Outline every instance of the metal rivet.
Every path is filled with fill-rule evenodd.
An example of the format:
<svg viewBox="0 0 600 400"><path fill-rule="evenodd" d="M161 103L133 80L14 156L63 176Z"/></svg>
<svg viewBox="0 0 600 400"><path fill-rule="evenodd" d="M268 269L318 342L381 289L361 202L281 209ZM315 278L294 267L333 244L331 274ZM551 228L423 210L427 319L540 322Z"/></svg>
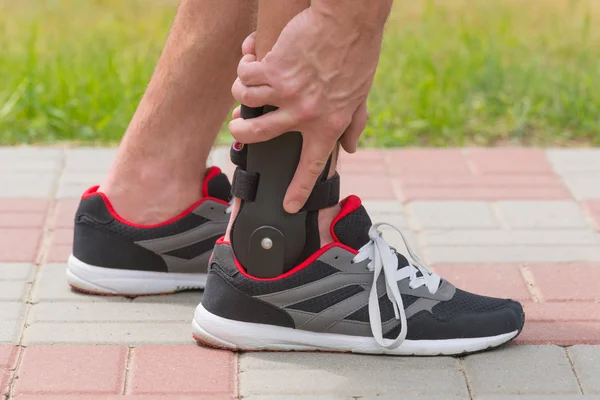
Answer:
<svg viewBox="0 0 600 400"><path fill-rule="evenodd" d="M272 248L273 244L272 240L270 238L266 237L261 240L261 245L264 249L268 250Z"/></svg>

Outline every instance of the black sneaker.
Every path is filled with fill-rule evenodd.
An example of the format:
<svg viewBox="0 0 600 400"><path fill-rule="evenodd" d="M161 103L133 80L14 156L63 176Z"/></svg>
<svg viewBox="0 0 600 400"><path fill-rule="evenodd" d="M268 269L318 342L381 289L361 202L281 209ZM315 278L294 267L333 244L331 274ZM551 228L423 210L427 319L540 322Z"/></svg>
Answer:
<svg viewBox="0 0 600 400"><path fill-rule="evenodd" d="M141 225L128 222L117 214L104 194L97 191L98 186L92 187L84 193L75 217L73 254L68 259L67 281L74 289L92 294L132 296L174 293L183 290L204 288L209 257L218 238L224 235L228 223L230 212L229 206L230 182L218 167L210 167L202 186L203 198L179 215L165 222L153 225Z"/></svg>
<svg viewBox="0 0 600 400"><path fill-rule="evenodd" d="M412 263L399 254L384 241L377 229L380 224L373 225L358 196L351 196L342 202L342 210L332 223L331 230L334 242L320 249L304 262L285 274L273 279L260 279L249 276L234 256L229 243L219 239L213 253L202 303L196 309L193 322L193 334L196 340L211 346L233 350L315 350L394 355L447 355L474 352L501 345L515 338L520 332L524 323L523 309L517 301L475 295L458 289L429 270L407 246Z"/></svg>

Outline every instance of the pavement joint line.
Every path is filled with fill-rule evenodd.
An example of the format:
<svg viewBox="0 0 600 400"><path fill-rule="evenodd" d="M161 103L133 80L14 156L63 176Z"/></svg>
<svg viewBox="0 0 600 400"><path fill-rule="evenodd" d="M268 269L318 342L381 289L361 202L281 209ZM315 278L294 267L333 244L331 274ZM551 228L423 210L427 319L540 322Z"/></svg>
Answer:
<svg viewBox="0 0 600 400"><path fill-rule="evenodd" d="M131 364L133 356L134 348L133 346L128 346L128 349L126 362L125 375L124 377L122 395L126 395L129 389L129 385L131 369Z"/></svg>
<svg viewBox="0 0 600 400"><path fill-rule="evenodd" d="M233 390L235 397L233 398L237 399L242 398L240 384L240 370L241 358L239 352L235 352L234 354L233 371L234 386Z"/></svg>
<svg viewBox="0 0 600 400"><path fill-rule="evenodd" d="M575 368L574 363L570 355L568 350L568 346L564 346L562 347L567 359L568 359L571 369L576 379L577 384L580 391L582 395L585 395L580 379L577 373Z"/></svg>
<svg viewBox="0 0 600 400"><path fill-rule="evenodd" d="M474 396L472 386L467 374L466 370L463 364L464 357L457 357L456 360L459 369L464 377L469 397L470 400L474 400Z"/></svg>
<svg viewBox="0 0 600 400"><path fill-rule="evenodd" d="M499 208L498 202L489 202L489 205L492 212L492 214L496 219L500 226L500 230L505 230L509 231L512 230L508 222L505 218L503 218Z"/></svg>
<svg viewBox="0 0 600 400"><path fill-rule="evenodd" d="M518 267L524 281L527 289L534 303L543 303L543 297L535 284L535 280L533 274L529 268L527 264L522 264L518 266Z"/></svg>
<svg viewBox="0 0 600 400"><path fill-rule="evenodd" d="M5 396L5 400L13 399L12 394L18 375L24 353L25 346L17 345L18 353L15 360L14 367L11 372L12 372L8 385L7 392Z"/></svg>
<svg viewBox="0 0 600 400"><path fill-rule="evenodd" d="M18 342L19 346L23 342L27 328L29 327L29 320L32 308L33 300L33 295L35 287L39 284L39 278L42 264L45 260L49 251L51 240L51 233L50 224L56 208L57 202L55 195L58 189L58 184L65 168L66 164L66 155L64 149L61 152L61 156L57 174L56 174L50 195L49 202L46 212L46 217L44 222L43 235L34 265L35 267L32 282L29 288L27 295L24 300L26 308L24 318L24 322ZM17 364L17 369L21 366Z"/></svg>

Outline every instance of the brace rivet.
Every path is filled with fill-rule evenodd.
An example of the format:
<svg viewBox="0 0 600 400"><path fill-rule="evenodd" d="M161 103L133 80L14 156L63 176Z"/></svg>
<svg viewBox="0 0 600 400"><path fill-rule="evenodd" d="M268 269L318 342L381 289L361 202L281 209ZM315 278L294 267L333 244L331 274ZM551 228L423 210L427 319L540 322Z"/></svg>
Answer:
<svg viewBox="0 0 600 400"><path fill-rule="evenodd" d="M272 248L273 244L272 240L270 238L266 237L261 240L261 245L264 249L268 250Z"/></svg>

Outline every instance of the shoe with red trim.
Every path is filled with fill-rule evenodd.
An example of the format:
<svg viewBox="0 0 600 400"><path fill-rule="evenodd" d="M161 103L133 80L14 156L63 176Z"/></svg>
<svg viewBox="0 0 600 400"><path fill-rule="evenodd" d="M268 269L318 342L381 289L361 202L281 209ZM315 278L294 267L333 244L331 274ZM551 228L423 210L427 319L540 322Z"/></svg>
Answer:
<svg viewBox="0 0 600 400"><path fill-rule="evenodd" d="M524 326L524 314L521 305L513 300L485 297L462 291L429 270L405 242L410 261L387 244L378 230L379 224L373 225L359 198L352 195L341 203L342 209L330 226L334 242L320 249L290 271L276 278L262 279L251 276L236 259L229 243L219 239L214 249L202 302L196 309L192 324L194 339L211 346L233 350L328 351L394 355L445 355L475 352L498 346L515 338Z"/></svg>
<svg viewBox="0 0 600 400"><path fill-rule="evenodd" d="M216 167L210 167L202 186L203 198L179 215L162 223L150 225L140 225L129 222L118 215L105 194L97 191L98 186L90 188L84 193L75 217L73 254L68 259L67 280L74 289L92 294L134 296L172 293L183 290L204 288L209 258L217 239L225 234L230 214L229 200L231 187L227 177Z"/></svg>

